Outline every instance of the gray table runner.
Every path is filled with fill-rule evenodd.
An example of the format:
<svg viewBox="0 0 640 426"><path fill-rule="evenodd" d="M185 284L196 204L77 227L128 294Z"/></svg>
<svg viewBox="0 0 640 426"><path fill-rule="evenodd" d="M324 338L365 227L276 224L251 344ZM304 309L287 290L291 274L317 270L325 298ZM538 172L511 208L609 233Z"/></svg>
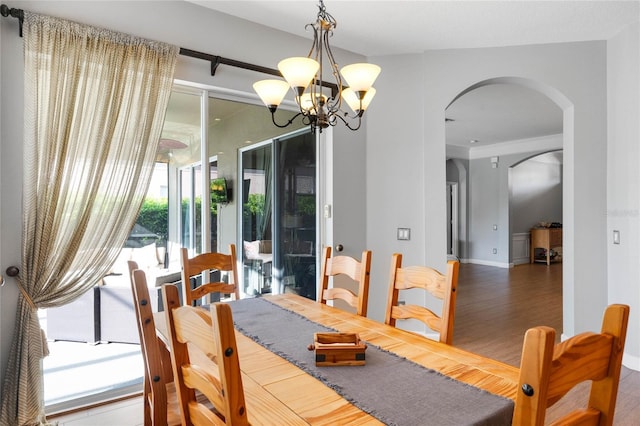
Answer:
<svg viewBox="0 0 640 426"><path fill-rule="evenodd" d="M386 424L399 426L434 425L442 426L447 425L510 425L513 411L512 401L455 380L367 343L366 366L315 367L314 352L307 349L315 332L336 331L311 321L296 313L278 306L262 298L238 300L230 303L236 328L243 334L307 372L332 388L344 398Z"/></svg>

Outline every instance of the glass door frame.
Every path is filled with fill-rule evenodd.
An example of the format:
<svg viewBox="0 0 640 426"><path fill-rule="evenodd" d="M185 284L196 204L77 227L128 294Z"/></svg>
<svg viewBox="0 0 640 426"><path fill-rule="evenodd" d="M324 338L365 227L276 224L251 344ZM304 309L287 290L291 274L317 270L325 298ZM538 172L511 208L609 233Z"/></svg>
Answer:
<svg viewBox="0 0 640 426"><path fill-rule="evenodd" d="M191 231L189 235L189 241L187 245L182 242L182 245L187 247L191 251L195 251L199 253L210 251L218 247L211 247L210 234L211 229L215 224L209 223L209 213L211 206L209 201L209 209L205 210L204 204L205 198L210 201L208 194L202 194L200 212L196 211L195 197L198 192L196 186L204 180L201 176L199 183L195 177L199 168L200 174L207 174L207 183L206 190L209 191L211 174L211 163L217 163L217 154L208 158L206 169L202 166L202 162L198 161L188 165L180 167L178 170L177 186L178 190L177 198L182 209L183 191L183 171L190 170L189 177L190 177L189 194L190 203L189 208L189 216L188 220ZM196 244L197 240L196 236L197 222L196 214L201 214L201 221L200 225L201 239L209 240L205 243L203 240L199 247ZM177 223L181 239L183 235L183 222L180 217ZM208 222L207 227L210 233L205 233L205 222Z"/></svg>
<svg viewBox="0 0 640 426"><path fill-rule="evenodd" d="M313 251L316 255L316 271L320 263L320 256L323 239L323 222L320 215L320 207L324 201L322 190L324 186L321 180L323 173L321 172L324 156L320 149L320 139L316 133L315 140L316 162L315 182L316 210L315 226L316 230L316 246ZM276 176L276 165L280 163L279 149L276 149L280 142L309 132L309 128L302 128L281 135L277 137L242 147L238 149L237 182L243 182L243 153L266 146L271 146L272 167L273 171L272 176ZM272 294L280 294L283 284L279 273L275 273L277 265L282 265L284 260L280 258L281 248L280 250L281 238L274 237L280 227L282 218L276 213L282 210L278 197L272 195L272 211L270 223L272 234L273 267L272 278ZM237 210L237 247L243 247L243 205L239 202ZM266 184L271 186L270 190L275 194L275 178ZM239 267L240 282L244 282L244 268ZM237 261L242 265L243 258L240 254ZM245 197L243 193L238 195L239 200ZM239 192L245 190L239 185Z"/></svg>

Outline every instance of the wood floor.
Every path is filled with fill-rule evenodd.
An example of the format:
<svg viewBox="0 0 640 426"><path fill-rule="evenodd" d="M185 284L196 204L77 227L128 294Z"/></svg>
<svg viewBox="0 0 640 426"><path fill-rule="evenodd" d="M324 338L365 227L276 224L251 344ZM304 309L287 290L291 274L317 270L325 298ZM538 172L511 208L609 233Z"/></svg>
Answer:
<svg viewBox="0 0 640 426"><path fill-rule="evenodd" d="M454 345L476 353L496 359L515 366L519 366L521 349L525 332L528 328L540 325L545 325L555 328L558 342L562 332L562 264L558 263L548 266L542 263L520 265L510 269L490 267L481 265L463 264L460 269L455 324ZM640 373L623 367L620 382L614 422L615 426L640 425ZM548 421L573 408L586 405L588 386L582 385L577 387L549 410Z"/></svg>
<svg viewBox="0 0 640 426"><path fill-rule="evenodd" d="M508 269L468 264L463 264L460 269L455 328L454 345L513 365L518 366L524 333L528 328L539 325L546 325L555 328L559 339L562 332L562 265L527 264ZM141 424L142 401L140 397L66 416L49 419L63 426L102 425L133 426ZM623 368L620 385L614 425L618 426L637 425L640 418L640 372ZM552 408L549 414L550 419L569 408L583 405L588 391L586 385L576 389Z"/></svg>

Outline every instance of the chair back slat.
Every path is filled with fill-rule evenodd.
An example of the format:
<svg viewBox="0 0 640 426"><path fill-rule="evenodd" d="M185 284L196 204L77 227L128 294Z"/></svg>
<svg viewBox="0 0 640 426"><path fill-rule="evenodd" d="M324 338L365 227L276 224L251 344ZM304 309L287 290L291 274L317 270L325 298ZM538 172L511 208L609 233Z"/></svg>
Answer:
<svg viewBox="0 0 640 426"><path fill-rule="evenodd" d="M390 270L389 286L385 319L385 323L396 327L397 320L415 319L420 321L432 330L438 332L440 341L449 344L453 343L453 334L459 265L458 261L448 261L445 275L435 269L424 266L414 266L402 267L402 254L396 253L392 255ZM399 295L401 290L420 289L424 290L436 298L442 300L442 314L438 315L426 307L413 304L399 305Z"/></svg>
<svg viewBox="0 0 640 426"><path fill-rule="evenodd" d="M189 306L193 305L195 301L211 293L232 294L235 300L240 299L236 251L235 244L229 244L229 254L219 253L203 253L190 258L186 248L181 248L182 284L182 288L184 304ZM214 282L204 283L192 289L191 282L192 278L207 272L216 270L222 272L228 272L229 282Z"/></svg>
<svg viewBox="0 0 640 426"><path fill-rule="evenodd" d="M356 309L356 313L361 316L367 316L368 298L370 277L371 259L371 251L363 251L361 261L349 256L337 256L331 257L331 247L324 247L321 264L321 287L318 302L325 304L330 300L341 299L351 306ZM329 287L329 279L337 276L345 276L358 284L358 294L348 289L339 287Z"/></svg>

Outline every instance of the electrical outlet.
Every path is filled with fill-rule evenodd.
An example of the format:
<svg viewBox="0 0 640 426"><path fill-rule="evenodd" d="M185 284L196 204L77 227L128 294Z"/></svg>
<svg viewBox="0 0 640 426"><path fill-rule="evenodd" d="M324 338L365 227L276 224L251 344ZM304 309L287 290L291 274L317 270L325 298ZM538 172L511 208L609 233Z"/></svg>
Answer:
<svg viewBox="0 0 640 426"><path fill-rule="evenodd" d="M492 252L494 253L492 254L497 254L497 248L493 248Z"/></svg>
<svg viewBox="0 0 640 426"><path fill-rule="evenodd" d="M398 303L399 307L400 305L404 305L407 303L403 300L399 300Z"/></svg>

